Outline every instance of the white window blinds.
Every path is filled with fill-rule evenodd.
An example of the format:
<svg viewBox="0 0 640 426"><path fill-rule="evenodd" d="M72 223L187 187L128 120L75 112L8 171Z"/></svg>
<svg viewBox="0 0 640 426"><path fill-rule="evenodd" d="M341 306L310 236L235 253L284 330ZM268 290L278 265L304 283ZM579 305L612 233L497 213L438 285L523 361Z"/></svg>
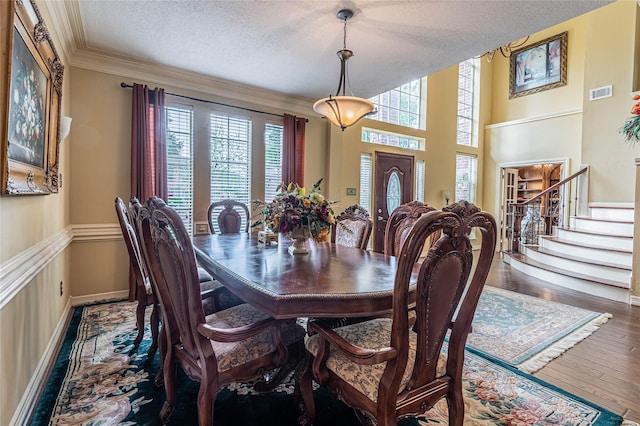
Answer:
<svg viewBox="0 0 640 426"><path fill-rule="evenodd" d="M268 202L274 198L277 193L277 189L282 181L282 156L283 134L283 126L267 123L265 126L265 133L264 137L265 147L265 177L264 200Z"/></svg>
<svg viewBox="0 0 640 426"><path fill-rule="evenodd" d="M167 204L179 214L190 234L193 230L193 152L193 111L188 107L181 107L165 106L166 116L167 179L168 195Z"/></svg>
<svg viewBox="0 0 640 426"><path fill-rule="evenodd" d="M211 202L227 199L233 199L244 203L250 206L250 186L251 132L252 124L250 119L230 116L219 113L210 113L210 145L211 177L210 194Z"/></svg>
<svg viewBox="0 0 640 426"><path fill-rule="evenodd" d="M366 209L372 215L371 209L372 207L371 193L372 179L372 155L369 153L361 153L360 164L360 197L359 204Z"/></svg>

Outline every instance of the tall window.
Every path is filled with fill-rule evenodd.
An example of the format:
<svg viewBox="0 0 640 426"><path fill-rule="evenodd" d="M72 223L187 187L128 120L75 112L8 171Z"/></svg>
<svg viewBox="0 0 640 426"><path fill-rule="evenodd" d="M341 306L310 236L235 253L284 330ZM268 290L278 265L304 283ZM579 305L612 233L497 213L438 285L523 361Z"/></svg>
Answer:
<svg viewBox="0 0 640 426"><path fill-rule="evenodd" d="M425 160L417 160L415 168L415 192L416 195L414 200L424 202L425 182Z"/></svg>
<svg viewBox="0 0 640 426"><path fill-rule="evenodd" d="M361 138L362 142L366 142L376 144L394 146L411 150L425 150L425 142L424 138L419 138L411 136L405 135L362 127L362 134Z"/></svg>
<svg viewBox="0 0 640 426"><path fill-rule="evenodd" d="M211 181L210 190L211 201L219 201L223 199L232 199L250 205L250 185L251 133L252 123L250 119L225 115L221 113L212 112L210 116L210 160L211 168L210 177Z"/></svg>
<svg viewBox="0 0 640 426"><path fill-rule="evenodd" d="M473 137L473 119L474 97L475 81L474 77L475 73L474 62L472 58L459 64L458 87L458 100L457 123L457 144L467 146L477 146Z"/></svg>
<svg viewBox="0 0 640 426"><path fill-rule="evenodd" d="M476 201L477 173L477 158L475 155L461 154L460 153L456 155L456 178L455 201L465 200L475 204Z"/></svg>
<svg viewBox="0 0 640 426"><path fill-rule="evenodd" d="M273 199L277 193L277 188L282 182L282 157L283 135L283 126L267 123L265 126L264 140L265 144L265 178L264 199L265 201Z"/></svg>
<svg viewBox="0 0 640 426"><path fill-rule="evenodd" d="M422 106L426 105L426 99L423 97L426 91L422 85L426 78L412 81L399 87L377 95L369 99L375 106L377 112L367 118L394 124L416 129L425 127L421 125L421 116L425 116Z"/></svg>
<svg viewBox="0 0 640 426"><path fill-rule="evenodd" d="M366 209L372 214L371 210L372 206L371 201L372 171L372 155L369 153L362 153L360 160L360 197L359 204Z"/></svg>
<svg viewBox="0 0 640 426"><path fill-rule="evenodd" d="M167 177L168 195L167 204L180 215L189 233L193 231L193 113L192 109L188 107L169 106L165 108L166 113L167 143Z"/></svg>

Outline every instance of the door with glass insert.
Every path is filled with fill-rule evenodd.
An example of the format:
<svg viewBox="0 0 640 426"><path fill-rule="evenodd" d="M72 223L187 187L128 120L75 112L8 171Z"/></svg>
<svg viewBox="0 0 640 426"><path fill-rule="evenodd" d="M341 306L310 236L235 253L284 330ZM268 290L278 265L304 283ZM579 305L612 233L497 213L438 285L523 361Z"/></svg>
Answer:
<svg viewBox="0 0 640 426"><path fill-rule="evenodd" d="M414 171L414 157L410 156L380 152L376 152L375 165L375 174L373 191L374 193L374 208L371 215L374 222L373 249L378 252L382 252L384 247L384 234L387 220L392 211L401 204L411 201L413 197Z"/></svg>

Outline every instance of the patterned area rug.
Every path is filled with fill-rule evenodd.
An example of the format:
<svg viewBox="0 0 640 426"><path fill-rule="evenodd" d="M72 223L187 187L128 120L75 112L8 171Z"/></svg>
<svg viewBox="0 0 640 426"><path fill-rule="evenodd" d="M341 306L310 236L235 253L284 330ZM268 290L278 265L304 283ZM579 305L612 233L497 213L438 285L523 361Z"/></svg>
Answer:
<svg viewBox="0 0 640 426"><path fill-rule="evenodd" d="M134 349L132 344L135 337L135 303L117 302L76 308L60 354L31 424L36 425L154 425L164 397L163 389L155 387L152 379L158 370L158 356L147 360L146 351L150 343L149 330L139 350ZM621 425L622 417L549 385L506 364L469 350L465 357L464 390L466 410L465 425ZM215 425L295 425L298 413L292 399L293 384L290 379L270 394L256 394L245 384L229 386L218 394L215 405ZM315 395L318 412L317 426L328 425L334 426L359 424L353 412L323 388L316 388ZM179 403L171 420L174 425L197 425L195 401L198 385L180 374ZM430 411L428 417L405 419L399 424L404 426L447 424L445 403Z"/></svg>
<svg viewBox="0 0 640 426"><path fill-rule="evenodd" d="M473 319L472 332L468 337L467 346L494 357L527 373L533 373L594 332L613 315L594 312L493 287L485 286Z"/></svg>

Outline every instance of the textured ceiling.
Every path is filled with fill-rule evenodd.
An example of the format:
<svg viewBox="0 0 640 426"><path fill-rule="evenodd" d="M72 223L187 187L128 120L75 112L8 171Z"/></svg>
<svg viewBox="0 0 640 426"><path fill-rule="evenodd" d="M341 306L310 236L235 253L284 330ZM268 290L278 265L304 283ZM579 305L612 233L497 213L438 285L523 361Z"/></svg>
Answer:
<svg viewBox="0 0 640 426"><path fill-rule="evenodd" d="M65 6L72 27L75 49L170 67L296 96L314 99L336 93L339 74L339 61L335 53L343 46L343 22L336 17L337 10L348 7L356 13L347 26L347 47L356 54L349 61L349 76L355 96L367 97L437 71L501 45L549 27L607 4L608 0L499 1L477 0L453 1L387 1L375 0L329 1L256 1L240 0L218 1L152 0L123 1L67 0Z"/></svg>

